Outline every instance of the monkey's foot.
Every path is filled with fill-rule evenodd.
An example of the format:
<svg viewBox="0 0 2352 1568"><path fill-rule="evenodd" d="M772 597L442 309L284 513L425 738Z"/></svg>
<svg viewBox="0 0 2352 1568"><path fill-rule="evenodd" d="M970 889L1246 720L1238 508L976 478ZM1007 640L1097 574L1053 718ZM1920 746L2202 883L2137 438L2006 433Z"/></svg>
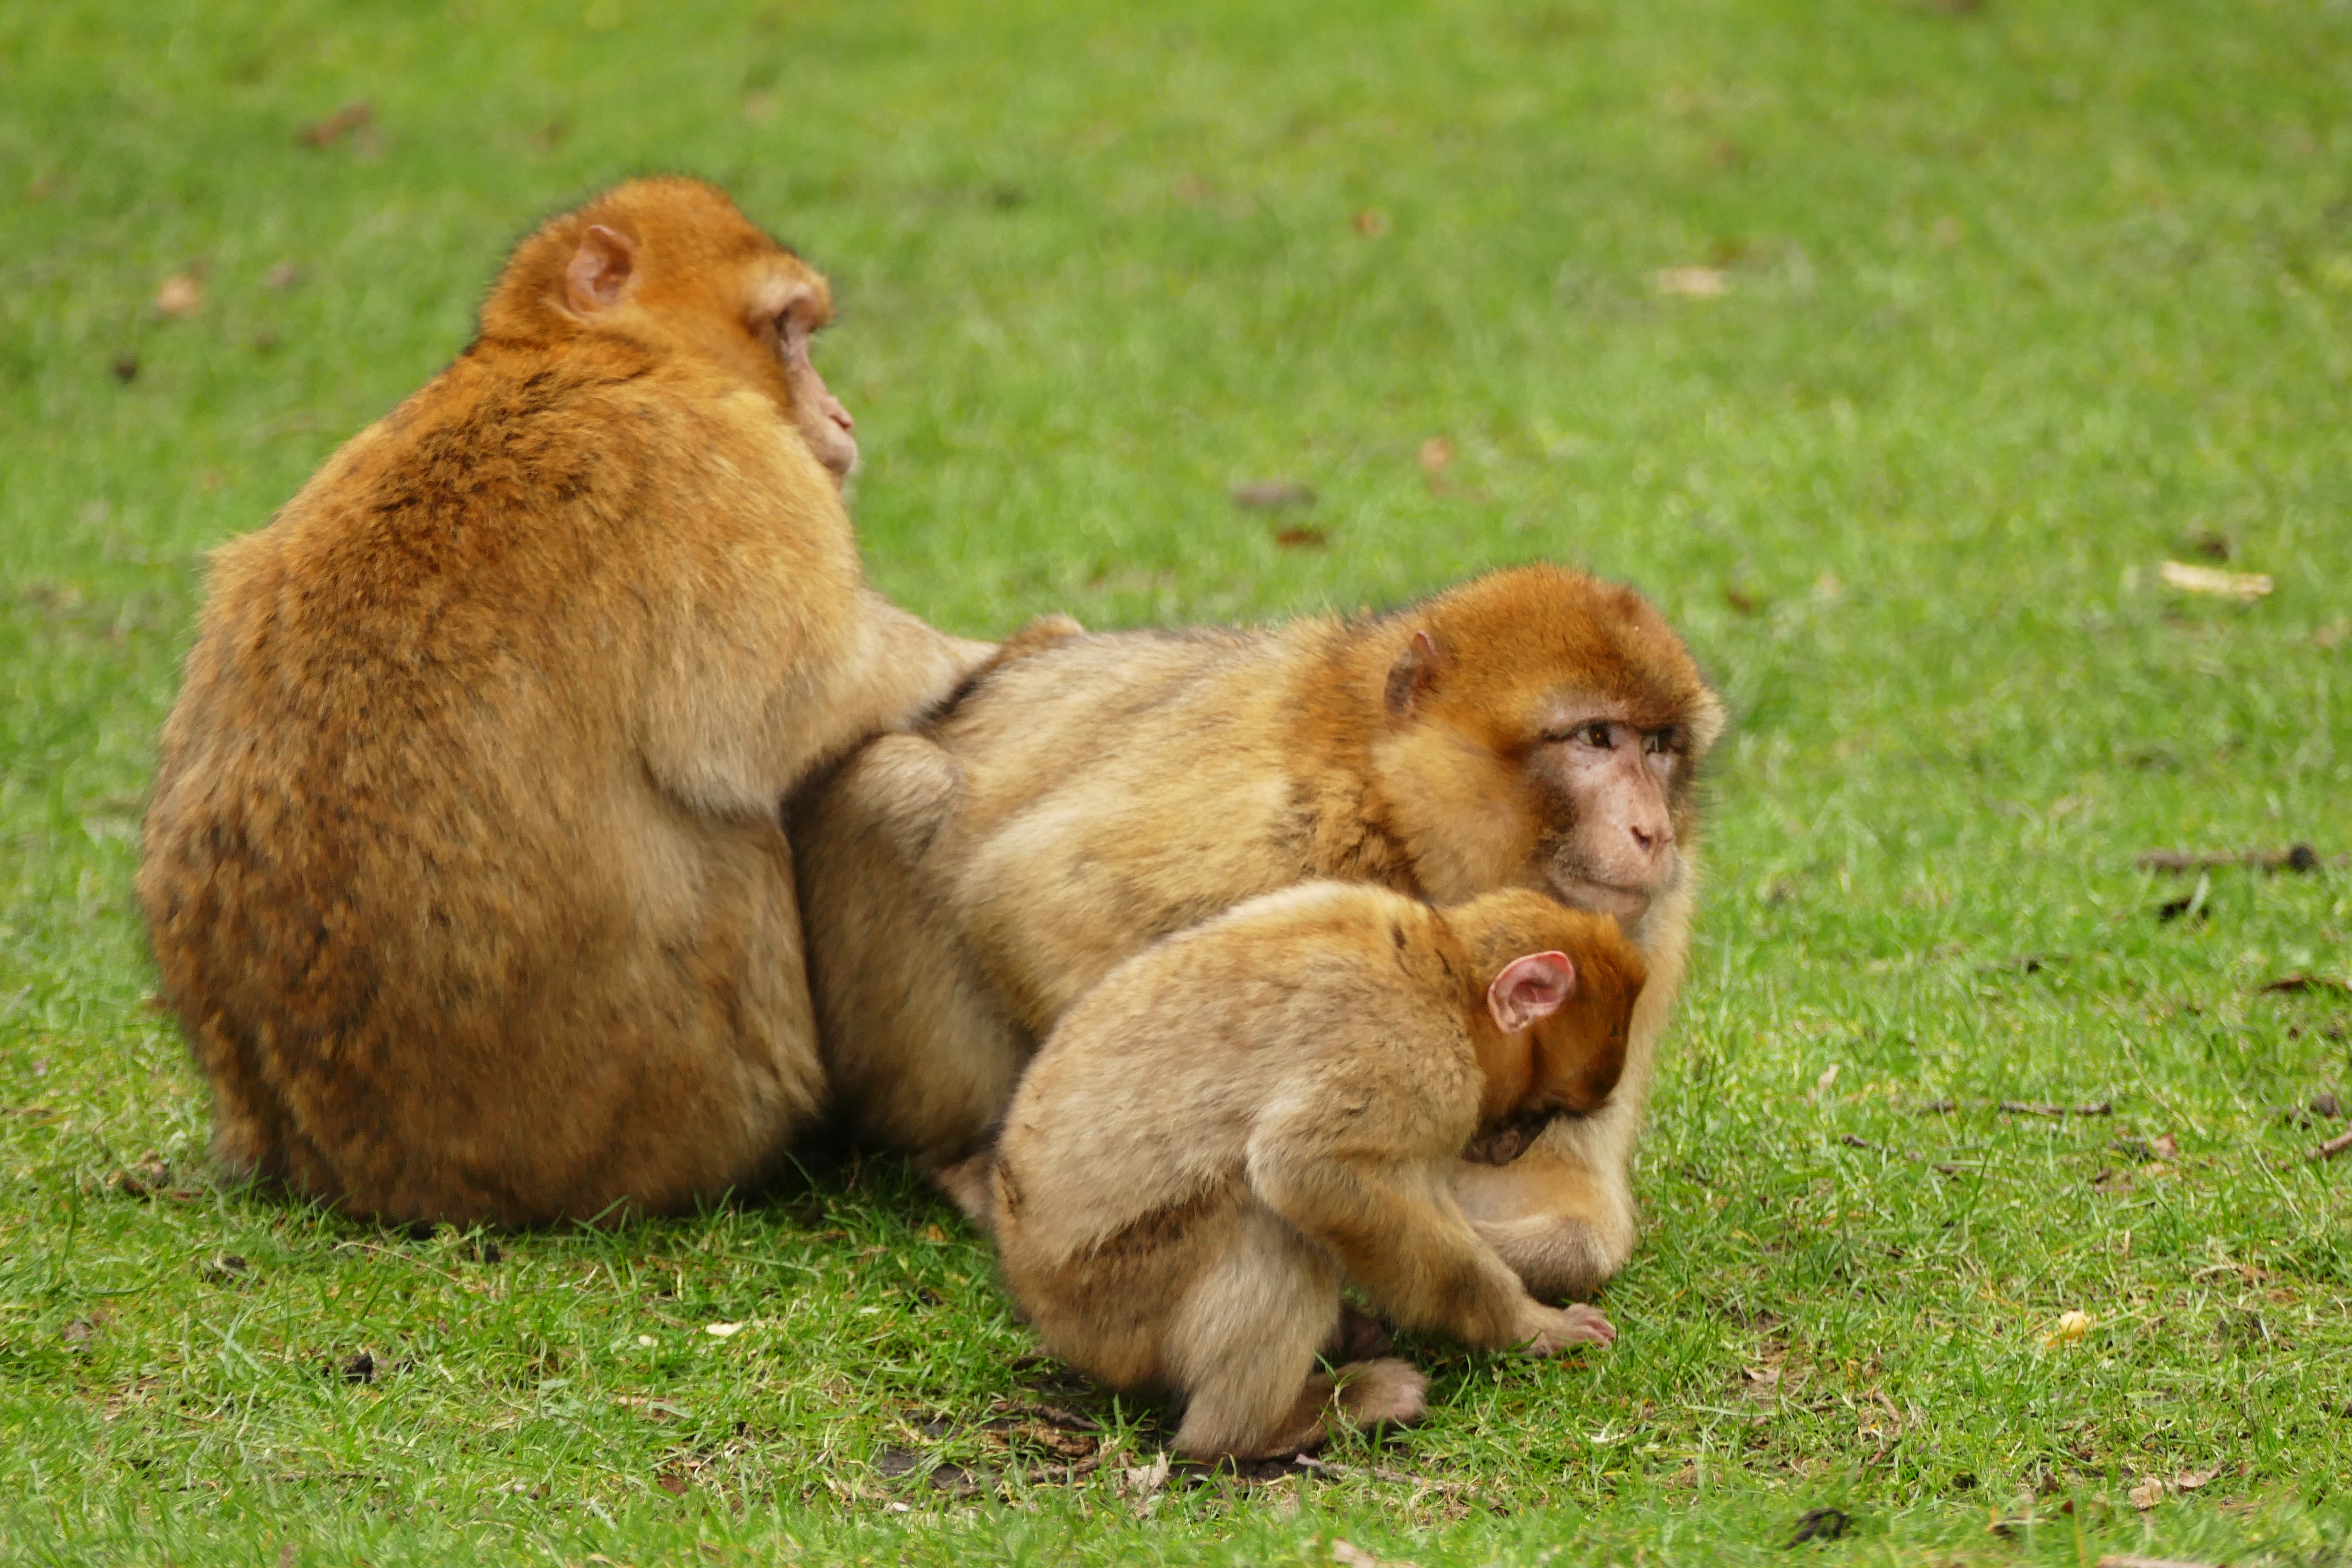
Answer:
<svg viewBox="0 0 2352 1568"><path fill-rule="evenodd" d="M929 1177L974 1226L985 1233L992 1231L993 1149L990 1149L930 1172Z"/></svg>
<svg viewBox="0 0 2352 1568"><path fill-rule="evenodd" d="M1351 1303L1342 1301L1339 1321L1319 1353L1324 1360L1335 1363L1363 1362L1388 1356L1393 1348L1390 1338L1378 1320Z"/></svg>
<svg viewBox="0 0 2352 1568"><path fill-rule="evenodd" d="M1572 1303L1562 1309L1563 1314L1573 1321L1567 1337L1572 1342L1591 1342L1606 1345L1612 1343L1619 1333L1601 1309L1585 1303Z"/></svg>
<svg viewBox="0 0 2352 1568"><path fill-rule="evenodd" d="M1416 1368L1401 1359L1385 1357L1354 1363L1339 1369L1338 1402L1342 1416L1354 1426L1367 1427L1384 1425L1409 1426L1426 1415L1426 1377Z"/></svg>

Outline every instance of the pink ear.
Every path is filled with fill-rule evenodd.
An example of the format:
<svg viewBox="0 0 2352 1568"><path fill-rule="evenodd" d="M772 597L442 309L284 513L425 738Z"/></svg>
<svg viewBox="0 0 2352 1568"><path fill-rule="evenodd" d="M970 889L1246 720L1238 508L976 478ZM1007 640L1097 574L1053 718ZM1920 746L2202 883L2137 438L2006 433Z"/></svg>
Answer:
<svg viewBox="0 0 2352 1568"><path fill-rule="evenodd" d="M566 268L567 299L574 310L585 314L609 308L620 300L633 277L636 243L618 232L600 225L591 225Z"/></svg>
<svg viewBox="0 0 2352 1568"><path fill-rule="evenodd" d="M1546 952L1521 955L1504 967L1486 989L1487 1005L1496 1025L1507 1034L1519 1034L1556 1011L1575 993L1576 976L1571 961L1560 952Z"/></svg>

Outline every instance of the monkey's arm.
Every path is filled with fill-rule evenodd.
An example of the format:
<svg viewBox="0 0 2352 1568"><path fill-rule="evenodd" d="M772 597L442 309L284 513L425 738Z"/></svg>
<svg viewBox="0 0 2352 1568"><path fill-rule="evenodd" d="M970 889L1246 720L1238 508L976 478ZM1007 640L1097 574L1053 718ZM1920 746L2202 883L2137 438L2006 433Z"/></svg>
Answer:
<svg viewBox="0 0 2352 1568"><path fill-rule="evenodd" d="M1580 1151L1544 1138L1507 1165L1460 1163L1454 1175L1454 1193L1475 1231L1539 1299L1560 1300L1587 1295L1620 1269L1633 1247L1637 1232L1629 1188L1620 1167L1592 1163Z"/></svg>
<svg viewBox="0 0 2352 1568"><path fill-rule="evenodd" d="M1444 1330L1475 1347L1500 1348L1537 1338L1552 1314L1534 1302L1511 1269L1475 1232L1448 1189L1448 1161L1404 1158L1360 1137L1333 1138L1328 1125L1291 1126L1271 1118L1253 1135L1247 1157L1248 1180L1261 1200L1312 1238L1328 1246L1378 1308L1403 1326Z"/></svg>

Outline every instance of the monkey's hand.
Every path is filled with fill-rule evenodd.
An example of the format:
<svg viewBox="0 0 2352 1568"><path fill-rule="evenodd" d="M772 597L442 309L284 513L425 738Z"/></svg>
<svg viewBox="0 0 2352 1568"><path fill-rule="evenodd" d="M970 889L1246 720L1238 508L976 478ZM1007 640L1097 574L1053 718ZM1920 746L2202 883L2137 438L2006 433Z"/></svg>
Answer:
<svg viewBox="0 0 2352 1568"><path fill-rule="evenodd" d="M1527 1355L1549 1356L1573 1343L1612 1344L1618 1332L1599 1309L1579 1302L1560 1309L1544 1306L1530 1300L1522 1310L1516 1324L1515 1347Z"/></svg>

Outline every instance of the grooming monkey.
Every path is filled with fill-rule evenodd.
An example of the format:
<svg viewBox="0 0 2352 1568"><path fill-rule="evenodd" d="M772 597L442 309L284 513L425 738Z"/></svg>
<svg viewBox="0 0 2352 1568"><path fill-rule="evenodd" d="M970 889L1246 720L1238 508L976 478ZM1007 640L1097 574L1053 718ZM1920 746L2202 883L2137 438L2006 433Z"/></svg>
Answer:
<svg viewBox="0 0 2352 1568"><path fill-rule="evenodd" d="M221 549L181 694L164 727L139 888L165 992L212 1086L220 1159L367 1217L524 1223L675 1208L761 1178L815 1108L821 1088L782 796L821 761L943 696L988 649L939 635L867 587L839 488L856 459L852 420L810 363L809 339L832 312L827 282L704 184L634 181L548 223L518 247L481 311L479 336L444 373L338 451L268 526Z"/></svg>
<svg viewBox="0 0 2352 1568"><path fill-rule="evenodd" d="M1045 1346L1116 1387L1164 1389L1185 1405L1175 1447L1193 1458L1290 1453L1321 1443L1332 1415L1354 1425L1418 1416L1425 1385L1415 1368L1388 1357L1312 1376L1316 1354L1339 1327L1342 1280L1357 1283L1376 1310L1402 1326L1444 1331L1474 1346L1548 1354L1574 1341L1609 1342L1615 1331L1594 1309L1543 1307L1472 1226L1454 1196L1454 1171L1474 1137L1599 1110L1618 1081L1645 965L1609 917L1569 910L1537 891L1497 891L1443 910L1365 883L1310 882L1244 903L1128 959L1066 1014L1021 1081L994 1152L992 1216L1007 1281Z"/></svg>
<svg viewBox="0 0 2352 1568"><path fill-rule="evenodd" d="M1637 593L1565 568L1537 565L1489 574L1400 613L1359 621L1313 617L1272 629L1066 635L990 668L920 732L878 738L800 796L793 809L820 1033L835 1103L854 1134L910 1152L977 1218L986 1217L986 1149L1026 1059L1068 1008L1124 958L1247 899L1312 879L1365 881L1442 903L1521 886L1621 919L1649 967L1619 1089L1598 1115L1553 1123L1509 1164L1464 1163L1456 1177L1462 1205L1536 1294L1552 1300L1586 1292L1621 1268L1636 1237L1628 1172L1659 1037L1682 974L1695 890L1696 773L1724 718L1679 639Z"/></svg>

